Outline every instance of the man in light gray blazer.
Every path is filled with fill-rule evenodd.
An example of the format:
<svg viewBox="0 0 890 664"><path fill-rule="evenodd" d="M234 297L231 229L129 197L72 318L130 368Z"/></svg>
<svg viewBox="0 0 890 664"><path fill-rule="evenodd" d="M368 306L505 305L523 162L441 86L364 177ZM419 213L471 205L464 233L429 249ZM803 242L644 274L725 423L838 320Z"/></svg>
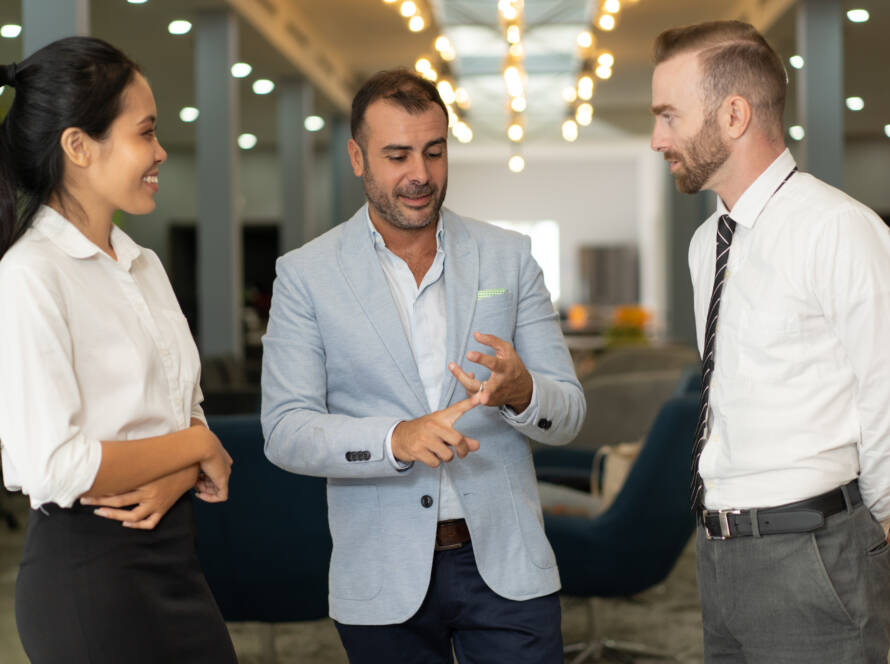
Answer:
<svg viewBox="0 0 890 664"><path fill-rule="evenodd" d="M268 333L264 338L262 421L269 460L290 472L328 477L328 506L333 549L330 572L330 609L351 662L451 662L452 646L460 662L562 663L558 572L543 527L529 440L558 445L570 441L581 427L586 405L540 270L531 255L529 238L461 217L442 207L447 183L447 113L434 85L411 73L401 70L378 73L363 86L353 101L350 158L356 175L362 177L368 202L352 219L278 260Z"/></svg>

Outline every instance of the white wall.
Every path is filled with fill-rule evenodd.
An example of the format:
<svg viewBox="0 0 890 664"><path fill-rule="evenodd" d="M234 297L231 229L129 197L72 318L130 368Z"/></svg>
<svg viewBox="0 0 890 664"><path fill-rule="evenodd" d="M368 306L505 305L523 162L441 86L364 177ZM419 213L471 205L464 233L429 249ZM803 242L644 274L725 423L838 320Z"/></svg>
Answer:
<svg viewBox="0 0 890 664"><path fill-rule="evenodd" d="M459 214L485 220L525 221L554 220L560 224L561 305L578 301L581 290L578 257L582 245L635 244L639 247L642 303L653 311L657 329L663 324L665 299L664 276L664 180L666 173L660 158L649 149L648 139L630 139L592 145L571 144L529 145L522 151L527 165L522 173L514 174L505 167L510 154L506 145L449 145L449 185L446 205Z"/></svg>

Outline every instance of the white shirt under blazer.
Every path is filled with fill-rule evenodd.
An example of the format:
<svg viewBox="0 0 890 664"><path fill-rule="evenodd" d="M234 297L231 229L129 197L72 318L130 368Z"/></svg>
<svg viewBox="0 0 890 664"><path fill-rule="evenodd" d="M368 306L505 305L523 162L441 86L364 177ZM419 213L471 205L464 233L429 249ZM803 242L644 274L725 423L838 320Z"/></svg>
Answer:
<svg viewBox="0 0 890 664"><path fill-rule="evenodd" d="M710 388L710 434L701 458L700 471L705 484L704 505L709 509L770 507L815 496L858 478L865 503L879 521L890 519L890 231L874 212L842 192L805 173L796 172L777 193L776 189L796 164L786 149L741 196L729 214L736 222L718 320L714 373ZM720 200L715 213L695 232L689 250L699 351L714 277L716 220L728 211Z"/></svg>
<svg viewBox="0 0 890 664"><path fill-rule="evenodd" d="M157 254L136 244L115 225L110 240L119 260L115 262L56 211L44 205L36 215L31 228L10 248L0 262L0 436L5 486L28 494L33 508L52 502L67 508L92 485L101 462L101 441L135 439L170 433L188 427L193 417L202 421L199 353Z"/></svg>

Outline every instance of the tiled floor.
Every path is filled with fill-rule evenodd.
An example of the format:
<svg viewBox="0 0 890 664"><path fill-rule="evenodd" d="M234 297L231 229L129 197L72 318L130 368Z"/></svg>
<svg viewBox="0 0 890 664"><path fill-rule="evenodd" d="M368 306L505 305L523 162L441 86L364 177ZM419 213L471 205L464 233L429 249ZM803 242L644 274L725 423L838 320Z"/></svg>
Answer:
<svg viewBox="0 0 890 664"><path fill-rule="evenodd" d="M694 549L689 545L671 575L665 583L633 598L596 601L594 609L599 633L616 640L639 641L675 654L678 661L687 664L699 664L703 662L700 619L694 572ZM328 619L306 623L290 623L271 626L257 623L231 623L229 627L241 664L346 664L346 659L332 622ZM23 530L9 533L0 521L0 664L29 664L17 637L13 610L15 577L24 537ZM567 643L582 639L586 628L586 610L582 603L570 601L563 604L563 634ZM13 506L24 522L27 515L27 503L19 497L14 497ZM639 659L640 662L657 662L657 659ZM625 659L612 659L607 661L633 661Z"/></svg>

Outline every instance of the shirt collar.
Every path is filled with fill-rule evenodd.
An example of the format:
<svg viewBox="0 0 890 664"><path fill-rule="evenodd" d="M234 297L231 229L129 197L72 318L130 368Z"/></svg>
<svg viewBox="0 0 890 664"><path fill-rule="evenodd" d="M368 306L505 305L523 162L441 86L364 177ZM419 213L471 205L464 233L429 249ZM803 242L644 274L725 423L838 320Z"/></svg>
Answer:
<svg viewBox="0 0 890 664"><path fill-rule="evenodd" d="M98 247L85 236L81 232L78 228L50 206L42 205L33 219L32 227L45 236L61 250L73 258L84 259L103 253ZM124 231L113 225L110 239L118 258L118 263L122 268L129 270L133 262L141 253L141 249Z"/></svg>
<svg viewBox="0 0 890 664"><path fill-rule="evenodd" d="M382 236L376 228L370 218L369 207L365 205L365 216L369 230L369 232L375 248L386 248L385 242ZM440 211L437 223L436 230L437 253L444 250L444 229L443 216Z"/></svg>
<svg viewBox="0 0 890 664"><path fill-rule="evenodd" d="M758 177L743 193L729 212L718 195L717 210L718 217L728 212L735 222L751 229L762 211L784 180L797 164L787 147Z"/></svg>

